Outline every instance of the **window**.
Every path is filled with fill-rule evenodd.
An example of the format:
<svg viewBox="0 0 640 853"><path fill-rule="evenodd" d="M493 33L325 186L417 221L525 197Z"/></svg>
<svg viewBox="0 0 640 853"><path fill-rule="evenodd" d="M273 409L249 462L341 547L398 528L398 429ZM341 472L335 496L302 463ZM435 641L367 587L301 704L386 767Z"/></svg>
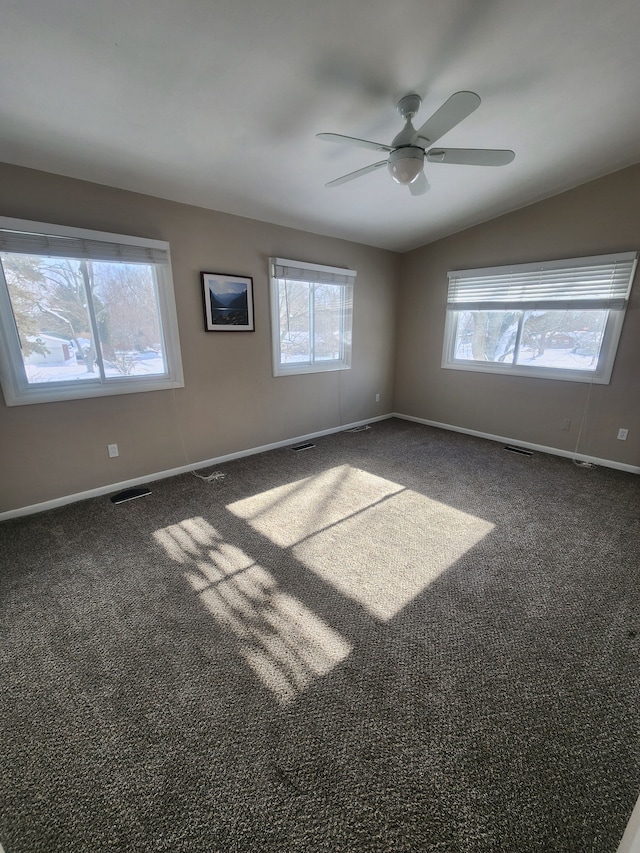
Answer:
<svg viewBox="0 0 640 853"><path fill-rule="evenodd" d="M168 243L158 241L0 218L0 379L7 405L15 405L181 387L183 383Z"/></svg>
<svg viewBox="0 0 640 853"><path fill-rule="evenodd" d="M637 261L637 252L513 266L450 272L442 367L455 369L601 383L609 383Z"/></svg>
<svg viewBox="0 0 640 853"><path fill-rule="evenodd" d="M274 258L270 259L273 350L273 368L274 376L346 369L350 368L351 348L353 285L356 275L355 271Z"/></svg>

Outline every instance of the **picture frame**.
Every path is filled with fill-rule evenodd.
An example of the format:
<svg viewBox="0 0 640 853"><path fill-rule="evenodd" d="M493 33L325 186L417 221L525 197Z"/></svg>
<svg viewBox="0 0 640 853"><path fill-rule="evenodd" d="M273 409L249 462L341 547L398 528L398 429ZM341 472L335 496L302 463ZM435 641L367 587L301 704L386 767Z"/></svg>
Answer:
<svg viewBox="0 0 640 853"><path fill-rule="evenodd" d="M255 331L253 290L253 277L202 271L201 277L205 324L205 332L250 332Z"/></svg>

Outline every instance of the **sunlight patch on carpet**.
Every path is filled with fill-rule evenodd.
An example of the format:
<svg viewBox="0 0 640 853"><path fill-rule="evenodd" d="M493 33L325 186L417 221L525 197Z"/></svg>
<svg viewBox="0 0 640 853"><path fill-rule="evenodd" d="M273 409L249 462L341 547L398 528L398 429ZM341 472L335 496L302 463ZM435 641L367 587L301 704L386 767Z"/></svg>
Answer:
<svg viewBox="0 0 640 853"><path fill-rule="evenodd" d="M280 547L289 548L321 530L343 522L345 518L366 510L373 505L405 490L403 486L347 465L342 465L313 476L280 486L227 505L228 509L235 515L249 522L253 528L263 534Z"/></svg>
<svg viewBox="0 0 640 853"><path fill-rule="evenodd" d="M495 527L491 523L368 472L344 465L305 479L278 487L231 504L226 507L280 547L289 548L299 561L380 620L388 622ZM421 518L421 524L415 525L415 518Z"/></svg>
<svg viewBox="0 0 640 853"><path fill-rule="evenodd" d="M153 535L156 540L165 550L168 555L177 562L184 563L201 555L206 547L219 542L222 538L215 529L200 517L195 517L156 531Z"/></svg>
<svg viewBox="0 0 640 853"><path fill-rule="evenodd" d="M233 638L238 652L258 678L273 694L280 704L286 705L318 678L328 673L351 653L353 647L340 635L297 598L281 589L272 574L254 561L241 549L224 541L218 532L202 518L193 518L154 532L155 539L176 562L191 565L184 575L202 603L222 628Z"/></svg>

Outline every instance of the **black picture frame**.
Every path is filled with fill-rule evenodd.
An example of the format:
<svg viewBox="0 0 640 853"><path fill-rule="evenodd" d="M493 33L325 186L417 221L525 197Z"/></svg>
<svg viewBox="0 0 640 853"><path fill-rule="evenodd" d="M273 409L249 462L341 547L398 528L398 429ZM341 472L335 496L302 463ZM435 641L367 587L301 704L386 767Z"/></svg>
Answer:
<svg viewBox="0 0 640 853"><path fill-rule="evenodd" d="M255 331L253 288L253 278L248 276L202 271L201 277L205 324L205 331L210 332L250 332Z"/></svg>

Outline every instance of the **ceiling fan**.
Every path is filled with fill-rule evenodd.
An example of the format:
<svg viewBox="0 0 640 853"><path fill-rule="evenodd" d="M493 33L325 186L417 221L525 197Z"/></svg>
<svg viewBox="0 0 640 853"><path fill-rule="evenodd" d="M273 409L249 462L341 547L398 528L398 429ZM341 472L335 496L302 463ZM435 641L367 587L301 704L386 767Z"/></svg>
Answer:
<svg viewBox="0 0 640 853"><path fill-rule="evenodd" d="M493 166L507 165L516 157L512 150L491 149L430 148L438 139L472 113L480 104L481 98L473 92L463 91L454 94L417 130L413 127L412 120L418 111L422 101L418 94L408 94L398 102L397 109L406 124L389 145L334 133L318 133L317 138L328 141L344 143L389 153L388 158L345 175L327 183L327 187L337 186L386 166L395 182L408 186L412 195L420 195L427 191L428 184L424 171L425 157L428 162L462 165Z"/></svg>

